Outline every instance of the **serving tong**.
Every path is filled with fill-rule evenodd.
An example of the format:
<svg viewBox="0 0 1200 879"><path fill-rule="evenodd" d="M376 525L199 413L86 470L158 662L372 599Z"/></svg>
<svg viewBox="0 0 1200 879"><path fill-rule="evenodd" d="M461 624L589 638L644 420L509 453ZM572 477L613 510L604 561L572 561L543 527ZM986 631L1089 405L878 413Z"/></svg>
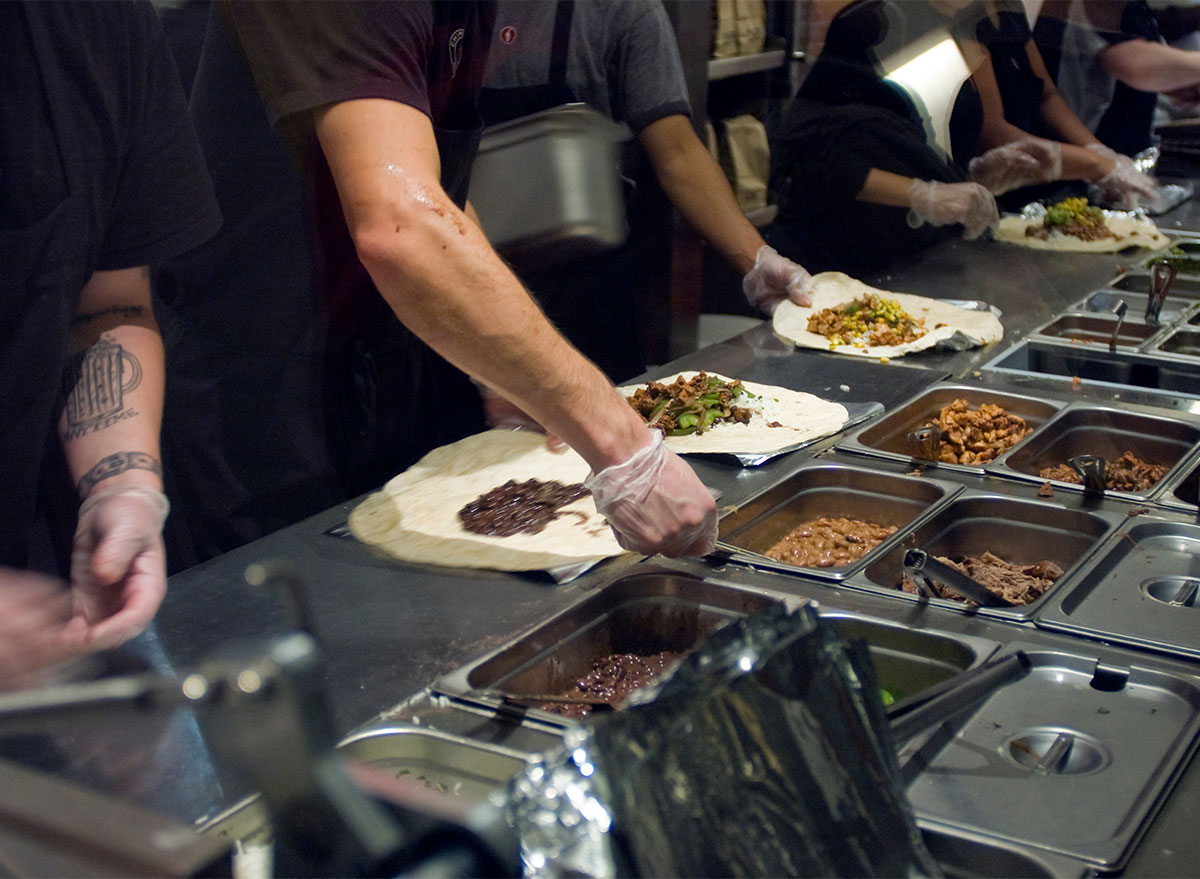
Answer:
<svg viewBox="0 0 1200 879"><path fill-rule="evenodd" d="M1032 665L1024 651L1018 650L1010 654L990 660L976 667L944 680L910 696L898 700L885 708L891 732L896 742L904 742L925 729L952 719L1000 687L1024 676Z"/></svg>
<svg viewBox="0 0 1200 879"><path fill-rule="evenodd" d="M985 587L969 576L927 554L924 550L910 549L904 554L903 565L904 575L914 583L920 595L927 598L938 597L931 581L935 579L979 605L991 607L1014 607L1013 603Z"/></svg>
<svg viewBox="0 0 1200 879"><path fill-rule="evenodd" d="M1107 461L1102 457L1090 454L1081 454L1069 458L1067 463L1082 479L1084 490L1087 493L1103 494L1106 490L1105 472Z"/></svg>
<svg viewBox="0 0 1200 879"><path fill-rule="evenodd" d="M1145 316L1146 323L1159 326L1161 310L1178 270L1169 260L1161 259L1153 262L1151 266L1149 292Z"/></svg>
<svg viewBox="0 0 1200 879"><path fill-rule="evenodd" d="M943 432L937 424L930 424L913 429L907 433L906 438L909 446L913 453L913 457L936 463L939 459L937 451L942 437Z"/></svg>

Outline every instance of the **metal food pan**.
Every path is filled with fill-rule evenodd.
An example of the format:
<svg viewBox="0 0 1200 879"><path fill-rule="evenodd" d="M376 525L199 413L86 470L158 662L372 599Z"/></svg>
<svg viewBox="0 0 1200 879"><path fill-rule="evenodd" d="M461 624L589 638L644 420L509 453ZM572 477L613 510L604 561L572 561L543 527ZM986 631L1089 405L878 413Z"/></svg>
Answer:
<svg viewBox="0 0 1200 879"><path fill-rule="evenodd" d="M1144 320L1149 298L1147 290L1144 285L1138 291L1127 289L1110 290L1108 289L1096 291L1069 307L1072 311L1097 314L1111 314L1111 305L1115 297L1119 298L1127 304L1127 319L1139 321L1145 325ZM1170 295L1164 299L1159 315L1160 323L1169 324L1196 310L1200 300L1186 296ZM1144 280L1148 286L1148 274ZM1196 293L1200 296L1200 285Z"/></svg>
<svg viewBox="0 0 1200 879"><path fill-rule="evenodd" d="M392 722L369 727L347 736L337 747L345 756L376 769L390 771L398 779L410 780L431 791L470 803L484 803L491 791L503 787L526 766L523 754L495 744L483 742L433 729ZM254 794L203 824L201 830L206 833L241 843L248 848L268 848L273 836L268 810L260 795Z"/></svg>
<svg viewBox="0 0 1200 879"><path fill-rule="evenodd" d="M921 830L924 843L946 877L957 879L1079 879L1095 875L1094 871L1081 861L963 831L952 832L947 829L922 826Z"/></svg>
<svg viewBox="0 0 1200 879"><path fill-rule="evenodd" d="M1013 642L1005 650L1023 649L1031 663L1029 674L994 691L979 706L954 724L954 732L943 747L923 756L923 765L908 787L908 796L923 826L946 827L1031 846L1109 870L1119 869L1193 750L1200 717L1200 688L1195 679L1132 665L1107 666L1083 652L1049 651L1039 646Z"/></svg>
<svg viewBox="0 0 1200 879"><path fill-rule="evenodd" d="M1200 440L1200 427L1183 421L1103 406L1072 404L1063 410L1023 443L988 465L987 472L1043 482L1044 478L1038 475L1041 469L1065 463L1074 456L1088 454L1114 460L1127 450L1148 463L1164 465L1170 468L1164 478L1168 478ZM1144 501L1156 492L1157 485L1140 492L1108 491L1109 495ZM1082 492L1083 485L1055 480L1055 486Z"/></svg>
<svg viewBox="0 0 1200 879"><path fill-rule="evenodd" d="M1155 502L1168 507L1174 507L1195 512L1200 505L1200 455L1196 455L1173 475L1161 482L1161 489L1153 498Z"/></svg>
<svg viewBox="0 0 1200 879"><path fill-rule="evenodd" d="M837 443L836 447L842 451L906 461L912 460L914 451L907 438L912 430L937 421L943 408L959 398L966 399L972 409L986 403L992 403L1025 420L1028 426L1035 429L1057 412L1064 404L1060 402L970 385L938 383L924 390L896 408ZM968 465L939 463L937 467L952 471L983 473L983 465Z"/></svg>
<svg viewBox="0 0 1200 879"><path fill-rule="evenodd" d="M1119 321L1114 317L1102 317L1098 315L1067 313L1057 316L1047 323L1033 330L1029 335L1058 339L1077 345L1099 345L1107 348L1113 340L1114 331L1116 331L1115 344L1120 347L1136 348L1162 332L1162 326L1131 319Z"/></svg>
<svg viewBox="0 0 1200 879"><path fill-rule="evenodd" d="M1139 293L1148 298L1150 287L1150 273L1146 271L1129 271L1117 277L1108 285L1110 289L1121 291ZM1170 293L1178 297L1200 298L1200 279L1194 279L1186 277L1177 277L1171 286ZM1144 313L1145 301L1141 303L1141 313ZM1129 308L1135 308L1134 303L1129 301Z"/></svg>
<svg viewBox="0 0 1200 879"><path fill-rule="evenodd" d="M1045 628L1098 637L1119 643L1200 659L1200 559L1200 526L1146 515L1130 519L1104 545L1072 587L1038 617L1037 624Z"/></svg>
<svg viewBox="0 0 1200 879"><path fill-rule="evenodd" d="M1155 350L1175 356L1184 357L1200 357L1200 330L1184 328L1177 330L1155 345ZM1200 369L1194 369L1193 374L1194 380L1200 381Z"/></svg>
<svg viewBox="0 0 1200 879"><path fill-rule="evenodd" d="M795 474L722 519L719 524L719 543L732 560L781 571L840 581L860 569L902 536L907 528L961 490L961 485L945 480L897 475L850 465L813 463L798 470ZM765 555L766 551L801 524L824 516L860 520L887 527L896 526L896 532L858 560L836 567L803 567L776 560Z"/></svg>
<svg viewBox="0 0 1200 879"><path fill-rule="evenodd" d="M1075 568L1124 517L1114 512L1072 510L1049 502L1020 499L967 490L924 522L852 580L849 585L864 587L898 598L983 615L1022 621L1029 619L1073 576ZM1027 605L1012 607L986 607L938 598L925 598L900 590L905 550L919 547L931 556L958 558L990 552L1010 563L1026 565L1050 560L1063 569L1063 575L1046 593Z"/></svg>
<svg viewBox="0 0 1200 879"><path fill-rule="evenodd" d="M568 692L574 681L591 671L593 660L615 653L654 654L664 651L688 652L706 635L735 618L752 614L785 600L780 596L704 580L676 572L650 571L627 574L489 654L439 679L431 686L435 693L560 726L570 721L521 700L524 695L552 695Z"/></svg>

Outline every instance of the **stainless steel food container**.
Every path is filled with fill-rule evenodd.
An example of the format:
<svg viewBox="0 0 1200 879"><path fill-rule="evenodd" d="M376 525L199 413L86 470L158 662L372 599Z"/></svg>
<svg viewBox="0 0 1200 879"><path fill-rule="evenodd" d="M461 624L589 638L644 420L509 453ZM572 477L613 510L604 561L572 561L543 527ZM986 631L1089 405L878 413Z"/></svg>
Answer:
<svg viewBox="0 0 1200 879"><path fill-rule="evenodd" d="M803 467L782 482L721 519L718 540L732 560L760 567L831 580L841 580L859 570L902 537L906 529L933 511L963 488L959 484L941 479L896 475L863 467L815 462ZM798 526L823 516L856 519L887 527L895 526L897 531L859 559L838 567L801 567L765 556L766 551Z"/></svg>
<svg viewBox="0 0 1200 879"><path fill-rule="evenodd" d="M1044 468L1064 464L1074 456L1088 454L1114 460L1127 450L1148 463L1164 465L1169 468L1163 479L1170 478L1200 441L1200 425L1180 420L1104 406L1071 403L1023 443L988 465L987 472L1033 481L1045 481L1038 473ZM1160 485L1156 485L1141 492L1106 491L1106 495L1133 500L1147 500ZM1055 487L1073 491L1083 491L1083 485L1054 480Z"/></svg>
<svg viewBox="0 0 1200 879"><path fill-rule="evenodd" d="M1195 512L1200 504L1200 452L1193 455L1177 472L1162 481L1159 491L1153 496L1153 500L1162 506Z"/></svg>
<svg viewBox="0 0 1200 879"><path fill-rule="evenodd" d="M1124 517L1122 513L1104 510L1086 511L1068 509L1053 503L1007 497L968 489L908 534L847 584L903 600L1016 621L1029 621L1038 609L1071 579L1077 566ZM1063 574L1045 594L1027 605L1012 607L986 607L938 598L927 599L901 590L904 552L913 548L922 549L930 555L957 558L991 553L1013 564L1027 565L1049 560L1062 568Z"/></svg>
<svg viewBox="0 0 1200 879"><path fill-rule="evenodd" d="M1107 349L1114 340L1117 347L1134 350L1164 331L1162 326L1143 322L1130 315L1119 322L1115 317L1075 313L1063 313L1031 331L1030 336L1054 339L1081 346L1097 346Z"/></svg>
<svg viewBox="0 0 1200 879"><path fill-rule="evenodd" d="M621 244L627 237L624 200L620 175L620 142L628 138L628 131L584 104L567 104L485 129L472 170L469 196L490 242L506 257L524 266L541 267L564 262Z"/></svg>
<svg viewBox="0 0 1200 879"><path fill-rule="evenodd" d="M1128 388L1144 389L1151 394L1160 393L1163 397L1163 405L1170 405L1177 397L1200 400L1200 386L1195 377L1200 374L1153 353L1100 350L1094 347L1086 348L1048 339L1030 338L1022 341L998 355L980 367L981 371L1003 375L1026 376L1032 375L1061 384L1064 392L1072 390L1079 382L1106 389L1116 396ZM1179 372L1186 376L1190 371L1193 377L1187 387L1179 388ZM1164 382L1162 370L1165 366L1169 372Z"/></svg>
<svg viewBox="0 0 1200 879"><path fill-rule="evenodd" d="M909 798L923 826L948 828L1027 845L1081 861L1101 870L1119 870L1194 748L1200 719L1200 687L1195 677L1175 675L1134 665L1104 665L1082 647L1077 651L1054 651L1014 641L1004 651L1024 650L1031 663L1029 674L996 690L977 707L953 724L953 736L931 738L920 770L908 787Z"/></svg>
<svg viewBox="0 0 1200 879"><path fill-rule="evenodd" d="M1040 614L1036 624L1043 627L1196 659L1200 654L1200 526L1181 521L1160 518L1150 514L1129 519L1103 545L1070 588L1061 592Z"/></svg>
<svg viewBox="0 0 1200 879"><path fill-rule="evenodd" d="M1119 291L1137 293L1147 297L1150 289L1150 272L1143 270L1131 270L1117 276L1107 287ZM1200 279L1194 279L1183 276L1178 278L1171 284L1170 294L1177 297L1190 298L1200 298ZM1145 299L1141 303L1141 313L1144 313ZM1135 308L1135 302L1128 302L1130 309Z"/></svg>
<svg viewBox="0 0 1200 879"><path fill-rule="evenodd" d="M1035 429L1061 409L1063 402L965 384L937 383L838 442L836 447L841 451L904 461L914 460L913 449L907 436L913 430L938 420L942 408L961 398L966 400L971 408L976 409L984 403L992 403L1025 420L1028 426ZM985 465L970 465L938 463L938 469L983 474ZM928 464L920 459L913 463Z"/></svg>
<svg viewBox="0 0 1200 879"><path fill-rule="evenodd" d="M1124 300L1127 309L1126 318L1143 324L1149 297L1148 292L1149 274L1127 276L1115 283L1123 283L1122 288L1098 290L1070 306L1070 311L1093 314L1111 314L1110 306L1115 297ZM1159 323L1168 324L1180 320L1185 316L1195 314L1200 305L1200 300L1182 291L1168 295L1164 300L1159 313ZM1196 284L1196 295L1200 296L1200 284Z"/></svg>
<svg viewBox="0 0 1200 879"><path fill-rule="evenodd" d="M494 651L432 683L433 692L537 722L561 726L571 721L534 707L523 695L552 695L567 692L574 682L591 670L593 660L615 653L650 655L665 651L688 652L706 635L731 620L786 601L802 602L762 591L704 580L674 571L648 570L626 574Z"/></svg>

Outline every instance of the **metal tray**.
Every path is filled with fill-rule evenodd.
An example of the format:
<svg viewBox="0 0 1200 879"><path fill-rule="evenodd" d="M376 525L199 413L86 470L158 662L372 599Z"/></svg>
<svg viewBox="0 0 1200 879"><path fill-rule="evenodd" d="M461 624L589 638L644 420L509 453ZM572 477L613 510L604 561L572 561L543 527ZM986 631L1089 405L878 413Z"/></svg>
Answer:
<svg viewBox="0 0 1200 879"><path fill-rule="evenodd" d="M1183 328L1175 331L1154 346L1157 351L1174 356L1195 358L1200 356L1200 330ZM1192 373L1195 380L1200 381L1200 369L1194 369Z"/></svg>
<svg viewBox="0 0 1200 879"><path fill-rule="evenodd" d="M1195 680L1137 666L1109 667L1084 653L1051 651L1017 642L1005 650L1023 649L1033 664L1028 675L995 691L975 710L958 721L952 738L926 760L907 790L922 825L955 828L1030 846L1083 861L1103 870L1120 868L1193 749L1200 718L1200 689ZM1072 737L1057 761L1048 752L1062 733Z"/></svg>
<svg viewBox="0 0 1200 879"><path fill-rule="evenodd" d="M1072 403L1022 443L987 466L988 472L1033 481L1045 481L1038 473L1042 468L1064 463L1073 456L1085 454L1097 455L1106 459L1119 457L1127 449L1146 462L1170 466L1164 480L1172 475L1200 440L1200 427L1183 421L1109 407ZM1142 492L1106 491L1106 495L1135 500L1145 500L1155 493L1156 485ZM1054 486L1081 492L1083 485L1054 480Z"/></svg>
<svg viewBox="0 0 1200 879"><path fill-rule="evenodd" d="M1200 455L1196 455L1174 474L1161 482L1161 489L1154 497L1155 502L1164 506L1197 512L1200 505Z"/></svg>
<svg viewBox="0 0 1200 879"><path fill-rule="evenodd" d="M1000 496L967 489L846 584L917 603L926 603L963 612L1019 621L1027 620L1071 579L1077 566L1125 516L1116 512L1071 510L1053 503ZM938 598L929 599L900 590L904 551L913 548L924 549L930 556L980 556L987 550L1011 563L1032 564L1048 559L1063 568L1063 574L1052 588L1030 604L1014 607L984 607Z"/></svg>
<svg viewBox="0 0 1200 879"><path fill-rule="evenodd" d="M1126 318L1118 323L1116 318L1087 314L1065 313L1057 316L1047 323L1031 331L1030 335L1062 340L1074 345L1097 346L1108 348L1113 338L1113 331L1117 329L1116 346L1135 349L1162 332L1163 326Z"/></svg>
<svg viewBox="0 0 1200 879"><path fill-rule="evenodd" d="M959 398L964 398L973 409L984 403L993 403L1024 419L1031 428L1036 428L1056 413L1064 403L964 384L939 383L929 387L875 421L838 442L836 446L839 450L851 453L878 456L901 461L913 460L913 450L907 439L909 432L937 420L942 408ZM983 465L969 465L938 463L937 467L952 471L984 473ZM923 464L929 463L918 459Z"/></svg>
<svg viewBox="0 0 1200 879"><path fill-rule="evenodd" d="M718 544L731 560L759 567L833 580L840 580L859 570L902 537L907 528L961 490L961 485L944 480L897 475L848 465L812 463L800 469L793 475L722 519L719 524ZM856 519L897 528L896 532L859 559L838 567L801 567L768 557L764 553L797 526L823 516Z"/></svg>
<svg viewBox="0 0 1200 879"><path fill-rule="evenodd" d="M1144 317L1149 299L1147 289L1149 275L1137 276L1145 280L1139 292L1127 289L1106 289L1095 291L1082 300L1070 306L1070 311L1093 314L1111 314L1110 304L1114 298L1119 298L1126 303L1127 310L1126 319L1138 321L1145 327ZM1160 324L1170 324L1195 311L1200 303L1197 299L1184 296L1171 295L1166 297L1160 310L1159 319Z"/></svg>
<svg viewBox="0 0 1200 879"><path fill-rule="evenodd" d="M1141 515L1128 521L1106 542L1074 585L1044 610L1036 621L1039 626L1193 658L1200 658L1200 580L1200 526ZM1189 585L1190 596L1179 591Z"/></svg>
<svg viewBox="0 0 1200 879"><path fill-rule="evenodd" d="M561 726L573 721L539 709L521 699L522 695L545 695L566 692L574 680L589 672L594 659L620 652L650 655L664 651L685 652L693 648L704 636L733 619L785 601L802 601L750 589L704 580L676 572L652 570L626 574L550 618L546 622L479 659L433 682L433 692L516 716Z"/></svg>
<svg viewBox="0 0 1200 879"><path fill-rule="evenodd" d="M1146 271L1133 270L1124 273L1116 277L1108 286L1113 290L1139 293L1147 297L1150 289L1150 273ZM1177 297L1185 297L1200 298L1200 280L1190 278L1183 276L1178 278L1171 284L1170 293ZM1144 313L1145 301L1141 302L1141 313ZM1128 302L1129 308L1135 308L1135 302Z"/></svg>
<svg viewBox="0 0 1200 879"><path fill-rule="evenodd" d="M1033 375L1045 380L1061 383L1064 392L1075 389L1081 382L1119 394L1126 389L1142 389L1163 395L1163 405L1169 408L1181 397L1200 401L1200 385L1196 380L1196 371L1180 365L1180 360L1148 353L1086 349L1053 340L1033 338L1024 340L1003 352L979 368L985 372L1023 376ZM1176 373L1191 377L1185 384Z"/></svg>
<svg viewBox="0 0 1200 879"><path fill-rule="evenodd" d="M502 787L526 766L526 756L518 751L429 728L421 728L401 723L389 722L367 727L346 737L337 747L345 756L375 768L390 770L399 778L407 778L432 791L472 803L484 803L492 791ZM255 793L200 826L202 832L242 844L239 852L245 861L268 859L272 833L268 811L260 796Z"/></svg>

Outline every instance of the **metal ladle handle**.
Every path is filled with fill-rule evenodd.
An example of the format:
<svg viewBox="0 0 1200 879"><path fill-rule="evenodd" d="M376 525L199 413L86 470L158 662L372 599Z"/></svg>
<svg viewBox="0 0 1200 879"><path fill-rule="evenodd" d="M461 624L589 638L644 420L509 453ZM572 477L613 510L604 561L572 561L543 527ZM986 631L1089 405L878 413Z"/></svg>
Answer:
<svg viewBox="0 0 1200 879"><path fill-rule="evenodd" d="M931 424L912 429L907 435L907 441L914 457L927 461L937 462L939 458L937 450L942 438L942 431L939 426Z"/></svg>
<svg viewBox="0 0 1200 879"><path fill-rule="evenodd" d="M1150 286L1145 317L1146 322L1152 324L1158 324L1161 311L1167 295L1177 274L1176 266L1167 260L1162 259L1154 262L1151 267L1150 280Z"/></svg>
<svg viewBox="0 0 1200 879"><path fill-rule="evenodd" d="M1116 324L1113 330L1109 345L1110 351L1115 352L1117 345L1120 332L1127 310L1127 304L1125 300L1121 298L1117 298L1110 306L1110 310L1117 318Z"/></svg>

